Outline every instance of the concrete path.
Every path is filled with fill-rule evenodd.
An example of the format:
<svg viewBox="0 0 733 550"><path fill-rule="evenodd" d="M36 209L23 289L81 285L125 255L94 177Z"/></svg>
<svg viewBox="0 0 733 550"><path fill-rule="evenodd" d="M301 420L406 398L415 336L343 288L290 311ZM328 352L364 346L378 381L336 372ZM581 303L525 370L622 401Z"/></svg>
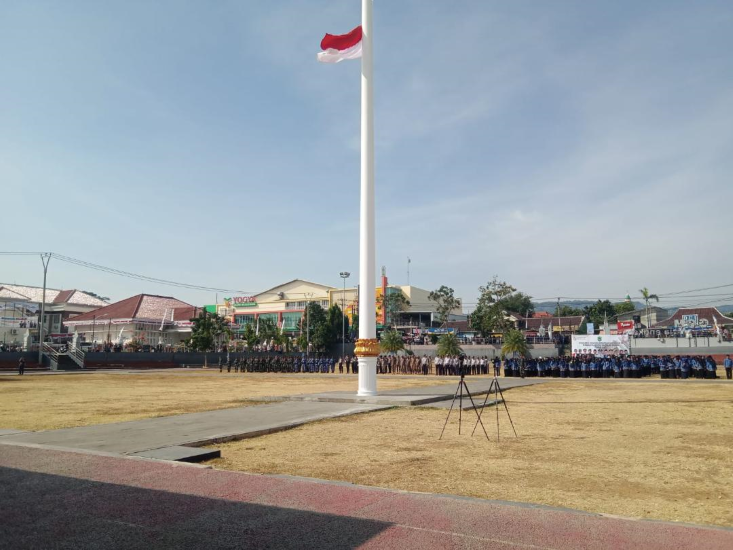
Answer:
<svg viewBox="0 0 733 550"><path fill-rule="evenodd" d="M0 452L0 548L136 549L235 548L418 548L424 550L455 548L562 550L639 549L651 550L686 549L727 550L733 547L733 530L679 524L631 520L539 506L386 490L282 476L256 475L139 459L3 445Z"/></svg>
<svg viewBox="0 0 733 550"><path fill-rule="evenodd" d="M267 399L282 401L309 401L370 404L392 406L434 406L440 408L449 408L458 386L458 377L451 384L439 379L435 382L439 381L444 383L433 386L416 387L379 391L378 396L361 397L352 392L327 392L271 397ZM466 384L474 400L483 403L484 397L491 387L492 378L484 378L466 377ZM517 387L545 383L547 379L503 379L499 378L501 389L506 390ZM464 409L472 406L464 389ZM476 402L477 408L481 404Z"/></svg>
<svg viewBox="0 0 733 550"><path fill-rule="evenodd" d="M195 413L125 422L37 432L30 432L0 435L0 447L5 443L24 443L126 454L140 453L154 449L188 445L192 446L260 435L290 428L313 421L383 409L382 406L345 403L313 402L284 402L263 405Z"/></svg>

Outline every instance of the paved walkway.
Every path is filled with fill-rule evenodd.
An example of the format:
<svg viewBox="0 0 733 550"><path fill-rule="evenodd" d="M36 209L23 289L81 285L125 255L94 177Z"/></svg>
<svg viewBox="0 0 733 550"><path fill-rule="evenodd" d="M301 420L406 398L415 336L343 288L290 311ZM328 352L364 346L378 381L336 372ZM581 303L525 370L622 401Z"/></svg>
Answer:
<svg viewBox="0 0 733 550"><path fill-rule="evenodd" d="M383 406L347 403L313 402L286 402L146 419L134 421L37 432L30 432L0 435L0 449L3 443L24 443L126 454L131 454L169 447L204 444L260 435L294 427L308 422L383 409Z"/></svg>
<svg viewBox="0 0 733 550"><path fill-rule="evenodd" d="M545 507L403 492L280 476L256 475L132 458L2 445L0 449L0 548L136 549L227 548L416 548L423 549L464 548L552 550L643 549L647 550L692 549L720 550L733 548L733 531L669 523L631 520Z"/></svg>

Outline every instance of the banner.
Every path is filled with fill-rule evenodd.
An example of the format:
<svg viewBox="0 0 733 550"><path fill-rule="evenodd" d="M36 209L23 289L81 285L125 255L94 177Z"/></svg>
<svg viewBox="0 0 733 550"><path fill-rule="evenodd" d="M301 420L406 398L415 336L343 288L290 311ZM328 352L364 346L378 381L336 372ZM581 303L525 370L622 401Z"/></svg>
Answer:
<svg viewBox="0 0 733 550"><path fill-rule="evenodd" d="M606 355L629 355L629 335L623 335L572 335L572 353L574 356L579 354Z"/></svg>
<svg viewBox="0 0 733 550"><path fill-rule="evenodd" d="M594 325L594 323L587 323L587 334L589 335L593 335L595 330Z"/></svg>
<svg viewBox="0 0 733 550"><path fill-rule="evenodd" d="M627 321L617 321L617 330L618 334L626 334L630 332L633 333L635 326L634 320L629 320Z"/></svg>

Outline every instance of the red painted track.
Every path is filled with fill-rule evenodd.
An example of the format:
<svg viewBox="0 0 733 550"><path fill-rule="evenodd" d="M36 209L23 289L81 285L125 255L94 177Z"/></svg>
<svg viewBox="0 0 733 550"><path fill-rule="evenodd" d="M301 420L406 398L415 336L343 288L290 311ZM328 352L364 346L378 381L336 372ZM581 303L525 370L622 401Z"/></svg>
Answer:
<svg viewBox="0 0 733 550"><path fill-rule="evenodd" d="M657 549L702 548L712 550L733 548L733 530L613 518L570 511L443 496L408 493L293 478L246 474L152 461L0 444L0 548L56 547L71 548L195 548L203 546L241 548L369 548L624 549L630 548Z"/></svg>

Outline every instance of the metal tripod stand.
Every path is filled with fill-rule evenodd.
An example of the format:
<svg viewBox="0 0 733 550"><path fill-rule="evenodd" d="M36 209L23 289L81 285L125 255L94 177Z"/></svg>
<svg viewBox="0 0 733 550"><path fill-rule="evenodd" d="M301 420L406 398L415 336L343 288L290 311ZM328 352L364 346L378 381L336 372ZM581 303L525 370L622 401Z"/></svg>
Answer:
<svg viewBox="0 0 733 550"><path fill-rule="evenodd" d="M464 387L468 398L470 399L473 409L477 415L477 421L474 431L480 422L487 439L490 440L482 421L478 410L477 410L471 394L465 381L465 375L461 367L461 377L457 388L448 414L439 438L441 440L457 398L459 401L459 435L461 434L462 414L462 407L463 393Z"/></svg>
<svg viewBox="0 0 733 550"><path fill-rule="evenodd" d="M518 437L517 433L515 428L506 403L504 399L503 392L500 386L496 373L490 385L488 393L487 393L480 413L477 412L478 416L477 422L472 433L474 433L480 421L483 429L483 424L481 421L482 414L485 409L488 399L492 394L493 389L495 403L496 415L497 437L497 443L499 440L499 396L501 396L501 401L503 404L515 436Z"/></svg>

